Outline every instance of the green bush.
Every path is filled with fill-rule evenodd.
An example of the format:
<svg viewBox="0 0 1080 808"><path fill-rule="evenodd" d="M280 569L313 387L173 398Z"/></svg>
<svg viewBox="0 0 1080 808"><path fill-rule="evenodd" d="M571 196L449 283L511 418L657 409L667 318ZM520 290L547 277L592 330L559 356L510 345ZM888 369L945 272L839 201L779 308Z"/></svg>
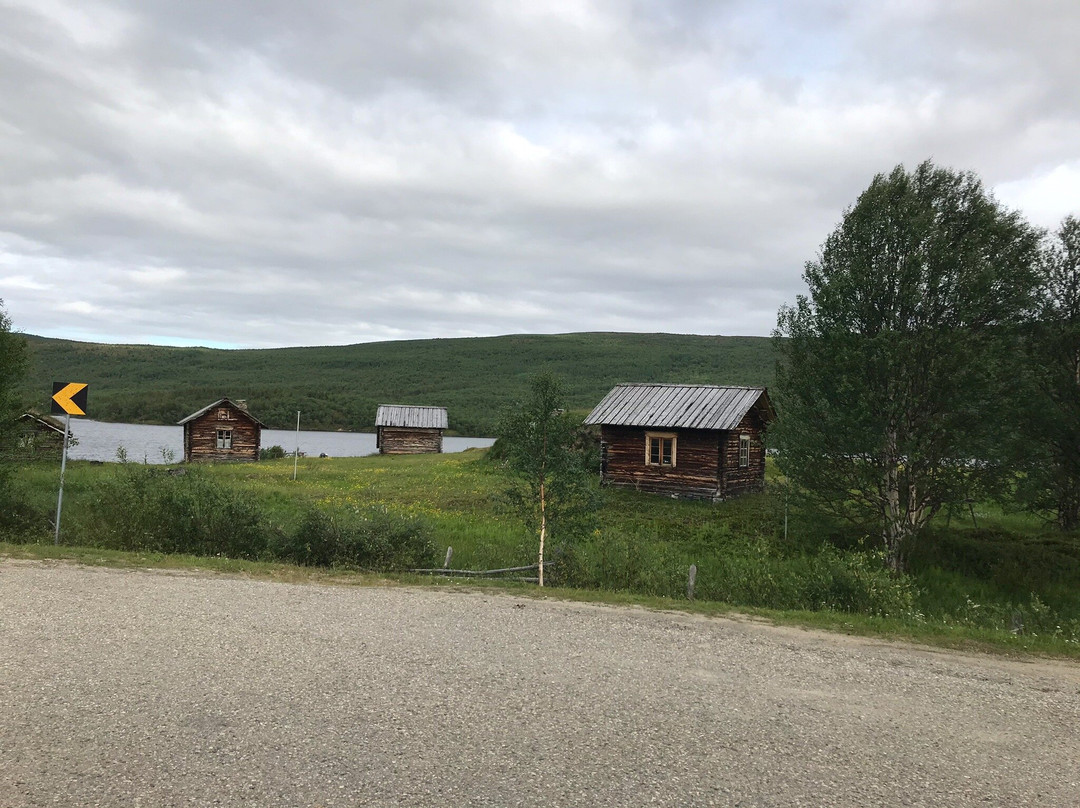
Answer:
<svg viewBox="0 0 1080 808"><path fill-rule="evenodd" d="M893 575L886 568L881 554L861 551L842 552L826 543L813 553L802 553L789 557L780 556L768 541L732 541L707 551L698 537L689 544L691 555L670 543L660 541L644 532L625 533L596 531L590 539L560 556L551 578L559 584L678 598L685 597L690 564L697 565L695 598L739 605L789 610L830 610L905 617L915 612L917 590L911 578Z"/></svg>
<svg viewBox="0 0 1080 808"><path fill-rule="evenodd" d="M422 518L391 513L384 508L374 507L367 510L334 514L320 508L311 508L304 515L296 530L277 539L270 550L278 558L308 566L342 566L381 571L401 570L435 565L436 549L429 524Z"/></svg>
<svg viewBox="0 0 1080 808"><path fill-rule="evenodd" d="M259 453L259 460L268 460L281 459L286 456L286 451L281 445L275 445L274 446L262 448Z"/></svg>
<svg viewBox="0 0 1080 808"><path fill-rule="evenodd" d="M310 508L304 514L297 528L291 533L283 534L271 542L270 551L273 556L281 560L288 561L307 566L330 566L338 560L340 549L345 542L346 529L338 520L322 509Z"/></svg>
<svg viewBox="0 0 1080 808"><path fill-rule="evenodd" d="M266 547L266 530L257 507L248 500L244 493L208 476L196 467L182 469L182 473L140 465L128 464L119 467L113 477L102 485L92 509L96 517L90 524L91 535L84 535L80 543L114 549L224 556L255 559L264 555Z"/></svg>

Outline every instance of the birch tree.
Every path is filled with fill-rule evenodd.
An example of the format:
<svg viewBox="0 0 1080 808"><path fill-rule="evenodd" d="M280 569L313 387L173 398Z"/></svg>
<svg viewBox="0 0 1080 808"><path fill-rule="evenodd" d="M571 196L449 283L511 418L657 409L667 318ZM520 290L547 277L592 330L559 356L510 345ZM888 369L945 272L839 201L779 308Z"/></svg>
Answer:
<svg viewBox="0 0 1080 808"><path fill-rule="evenodd" d="M793 492L818 510L853 521L879 533L891 568L901 571L909 542L943 507L988 494L1002 484L1004 472L996 447L1011 419L1006 415L1009 357L1017 351L1019 329L1033 311L1039 234L1015 213L1007 211L986 192L976 176L937 167L927 160L910 173L901 166L874 178L804 270L808 293L780 311L775 333L778 358L775 397L779 419L773 431L780 470L791 480Z"/></svg>
<svg viewBox="0 0 1080 808"><path fill-rule="evenodd" d="M551 373L540 373L531 379L529 396L503 413L498 429L499 441L505 452L505 466L514 481L507 498L535 531L537 539L538 584L544 586L545 549L554 540L565 544L585 525L596 506L595 483L587 470L584 457L575 447L575 437L580 424L565 413L565 391L560 381Z"/></svg>
<svg viewBox="0 0 1080 808"><path fill-rule="evenodd" d="M27 342L21 335L12 331L11 322L3 308L3 301L0 299L0 458L3 458L5 452L15 435L17 419L21 413L22 403L18 397L16 388L26 371L28 360ZM9 478L11 470L7 463L0 463L0 507L6 501L9 493Z"/></svg>
<svg viewBox="0 0 1080 808"><path fill-rule="evenodd" d="M1045 246L1040 263L1039 311L1031 333L1027 375L1031 380L1016 433L1020 440L1014 446L1015 465L1024 471L1019 480L1018 493L1021 503L1030 510L1051 516L1062 530L1080 529L1080 220L1069 215Z"/></svg>

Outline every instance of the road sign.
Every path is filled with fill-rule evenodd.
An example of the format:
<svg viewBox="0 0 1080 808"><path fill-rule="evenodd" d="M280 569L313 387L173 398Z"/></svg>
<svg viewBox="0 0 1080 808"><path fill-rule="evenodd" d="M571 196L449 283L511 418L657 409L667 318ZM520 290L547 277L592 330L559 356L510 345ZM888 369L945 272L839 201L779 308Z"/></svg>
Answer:
<svg viewBox="0 0 1080 808"><path fill-rule="evenodd" d="M84 383L75 383L53 382L53 389L51 413L55 415L64 414L82 416L86 415L87 401L87 391L88 385Z"/></svg>

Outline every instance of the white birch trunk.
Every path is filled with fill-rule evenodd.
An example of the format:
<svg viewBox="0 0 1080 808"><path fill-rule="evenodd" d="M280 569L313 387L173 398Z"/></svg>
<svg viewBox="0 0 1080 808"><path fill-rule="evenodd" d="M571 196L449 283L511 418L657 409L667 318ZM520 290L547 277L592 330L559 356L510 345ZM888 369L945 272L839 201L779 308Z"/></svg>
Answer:
<svg viewBox="0 0 1080 808"><path fill-rule="evenodd" d="M544 587L544 549L546 534L546 509L545 486L542 480L539 491L540 497L540 528L539 541L538 564L538 586Z"/></svg>

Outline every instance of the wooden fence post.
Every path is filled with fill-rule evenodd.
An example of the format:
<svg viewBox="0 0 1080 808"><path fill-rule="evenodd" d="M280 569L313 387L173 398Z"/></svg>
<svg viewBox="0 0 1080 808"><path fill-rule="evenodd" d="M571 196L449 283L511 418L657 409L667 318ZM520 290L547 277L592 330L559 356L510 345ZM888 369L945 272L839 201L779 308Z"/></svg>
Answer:
<svg viewBox="0 0 1080 808"><path fill-rule="evenodd" d="M689 569L687 588L687 596L689 600L694 600L694 591L696 580L697 569L696 564L692 564Z"/></svg>
<svg viewBox="0 0 1080 808"><path fill-rule="evenodd" d="M444 565L443 569L448 569L450 566L453 551L452 546L448 546L445 558Z"/></svg>

